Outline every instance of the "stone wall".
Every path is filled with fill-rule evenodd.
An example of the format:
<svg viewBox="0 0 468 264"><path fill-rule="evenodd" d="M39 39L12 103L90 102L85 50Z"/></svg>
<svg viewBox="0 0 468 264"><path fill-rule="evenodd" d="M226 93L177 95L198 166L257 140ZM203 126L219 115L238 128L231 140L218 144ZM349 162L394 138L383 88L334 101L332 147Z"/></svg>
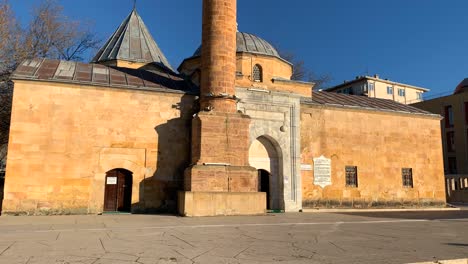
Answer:
<svg viewBox="0 0 468 264"><path fill-rule="evenodd" d="M272 91L293 93L303 95L301 96L310 97L312 91L313 83L302 82L298 81L291 81L290 79L292 75L292 66L283 60L275 57L249 53L237 53L236 58L236 67L237 75L235 83L237 87L250 88L255 88ZM198 70L200 70L200 58L198 57L185 60L179 68L180 72L189 77L193 75ZM263 82L257 82L252 80L253 68L256 64L261 65L263 72ZM200 85L197 78L192 78L195 84Z"/></svg>
<svg viewBox="0 0 468 264"><path fill-rule="evenodd" d="M106 172L119 167L133 172L132 211L175 210L177 193L183 186L183 171L189 165L190 151L190 123L192 114L193 97L179 93L169 93L84 86L38 82L16 81L14 99L3 211L9 213L45 214L84 213L97 213L102 211L104 196L104 184Z"/></svg>
<svg viewBox="0 0 468 264"><path fill-rule="evenodd" d="M445 192L442 149L440 137L440 119L428 116L392 113L325 106L314 106L302 105L301 117L302 190L304 207L370 207L387 206L444 204L445 200ZM313 159L322 155L332 160L331 173L332 185L324 188L314 185ZM346 187L345 172L345 166L358 166L358 188ZM414 188L403 187L402 178L402 168L413 168Z"/></svg>

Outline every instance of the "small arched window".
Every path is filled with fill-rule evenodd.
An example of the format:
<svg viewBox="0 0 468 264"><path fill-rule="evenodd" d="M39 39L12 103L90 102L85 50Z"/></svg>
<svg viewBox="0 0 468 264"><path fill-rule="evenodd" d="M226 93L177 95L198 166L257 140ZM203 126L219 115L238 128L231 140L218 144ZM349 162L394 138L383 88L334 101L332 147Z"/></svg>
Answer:
<svg viewBox="0 0 468 264"><path fill-rule="evenodd" d="M256 64L253 68L253 81L258 82L263 82L263 71L262 67L258 64Z"/></svg>

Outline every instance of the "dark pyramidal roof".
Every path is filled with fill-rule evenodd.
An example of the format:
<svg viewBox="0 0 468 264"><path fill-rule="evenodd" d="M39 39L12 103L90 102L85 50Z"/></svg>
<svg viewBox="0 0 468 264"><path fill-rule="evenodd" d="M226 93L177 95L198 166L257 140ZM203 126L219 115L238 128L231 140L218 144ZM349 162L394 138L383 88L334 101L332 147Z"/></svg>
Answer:
<svg viewBox="0 0 468 264"><path fill-rule="evenodd" d="M277 57L281 58L277 50L269 43L263 39L255 35L247 33L237 32L237 52L242 52L258 54ZM193 57L197 57L201 56L201 47L200 45L193 55Z"/></svg>
<svg viewBox="0 0 468 264"><path fill-rule="evenodd" d="M129 16L126 18L115 32L92 60L93 63L97 63L115 60L119 60L142 63L154 63L164 68L172 69L171 65L151 35L148 29L135 9L133 9Z"/></svg>

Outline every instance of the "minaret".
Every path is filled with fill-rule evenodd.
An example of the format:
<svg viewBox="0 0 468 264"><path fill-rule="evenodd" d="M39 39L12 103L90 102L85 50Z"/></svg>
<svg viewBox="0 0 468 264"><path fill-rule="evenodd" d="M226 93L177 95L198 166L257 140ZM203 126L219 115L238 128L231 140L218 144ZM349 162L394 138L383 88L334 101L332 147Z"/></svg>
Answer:
<svg viewBox="0 0 468 264"><path fill-rule="evenodd" d="M247 116L237 112L235 92L236 57L236 33L237 29L236 12L236 0L203 0L202 51L201 89L200 102L201 110L194 118L192 124L192 165L185 171L184 192L179 192L179 212L184 215L191 216L233 215L254 214L264 213L266 209L266 194L258 192L258 174L256 169L249 166L248 158L250 142L249 131L251 119Z"/></svg>
<svg viewBox="0 0 468 264"><path fill-rule="evenodd" d="M236 56L236 33L237 29L236 10L236 0L226 0L222 1L216 0L205 0L203 3L202 44L201 69L202 73L201 84L201 108L204 110L212 110L218 112L234 113L236 111L235 90Z"/></svg>

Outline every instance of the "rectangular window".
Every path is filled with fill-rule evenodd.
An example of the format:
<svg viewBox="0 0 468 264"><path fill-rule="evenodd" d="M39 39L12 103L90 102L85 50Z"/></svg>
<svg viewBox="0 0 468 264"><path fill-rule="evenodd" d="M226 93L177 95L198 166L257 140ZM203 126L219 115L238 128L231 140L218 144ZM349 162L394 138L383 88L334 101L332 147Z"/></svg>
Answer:
<svg viewBox="0 0 468 264"><path fill-rule="evenodd" d="M468 102L466 102L464 103L465 109L465 123L468 124Z"/></svg>
<svg viewBox="0 0 468 264"><path fill-rule="evenodd" d="M423 100L423 93L421 92L417 92L417 99L419 100Z"/></svg>
<svg viewBox="0 0 468 264"><path fill-rule="evenodd" d="M454 127L453 106L446 106L445 109L444 117L445 119L446 128L449 128Z"/></svg>
<svg viewBox="0 0 468 264"><path fill-rule="evenodd" d="M343 93L346 94L348 94L352 95L353 93L353 87L347 87L349 88L345 88Z"/></svg>
<svg viewBox="0 0 468 264"><path fill-rule="evenodd" d="M393 95L393 87L389 86L387 88L387 94L392 95Z"/></svg>
<svg viewBox="0 0 468 264"><path fill-rule="evenodd" d="M459 173L457 171L457 161L455 157L449 157L448 160L448 173L451 174L455 174Z"/></svg>
<svg viewBox="0 0 468 264"><path fill-rule="evenodd" d="M369 90L370 91L374 91L375 87L375 84L374 83L370 83L368 84Z"/></svg>
<svg viewBox="0 0 468 264"><path fill-rule="evenodd" d="M406 94L404 89L398 89L398 95L402 97L405 97L405 93Z"/></svg>
<svg viewBox="0 0 468 264"><path fill-rule="evenodd" d="M358 187L358 182L357 167L355 166L346 166L346 170L345 168L346 174L346 186L349 187Z"/></svg>
<svg viewBox="0 0 468 264"><path fill-rule="evenodd" d="M403 187L412 188L413 188L413 173L411 168L403 168L402 171L402 173Z"/></svg>
<svg viewBox="0 0 468 264"><path fill-rule="evenodd" d="M447 132L446 136L447 150L449 152L454 152L456 151L455 138L455 132L451 131L453 132Z"/></svg>

